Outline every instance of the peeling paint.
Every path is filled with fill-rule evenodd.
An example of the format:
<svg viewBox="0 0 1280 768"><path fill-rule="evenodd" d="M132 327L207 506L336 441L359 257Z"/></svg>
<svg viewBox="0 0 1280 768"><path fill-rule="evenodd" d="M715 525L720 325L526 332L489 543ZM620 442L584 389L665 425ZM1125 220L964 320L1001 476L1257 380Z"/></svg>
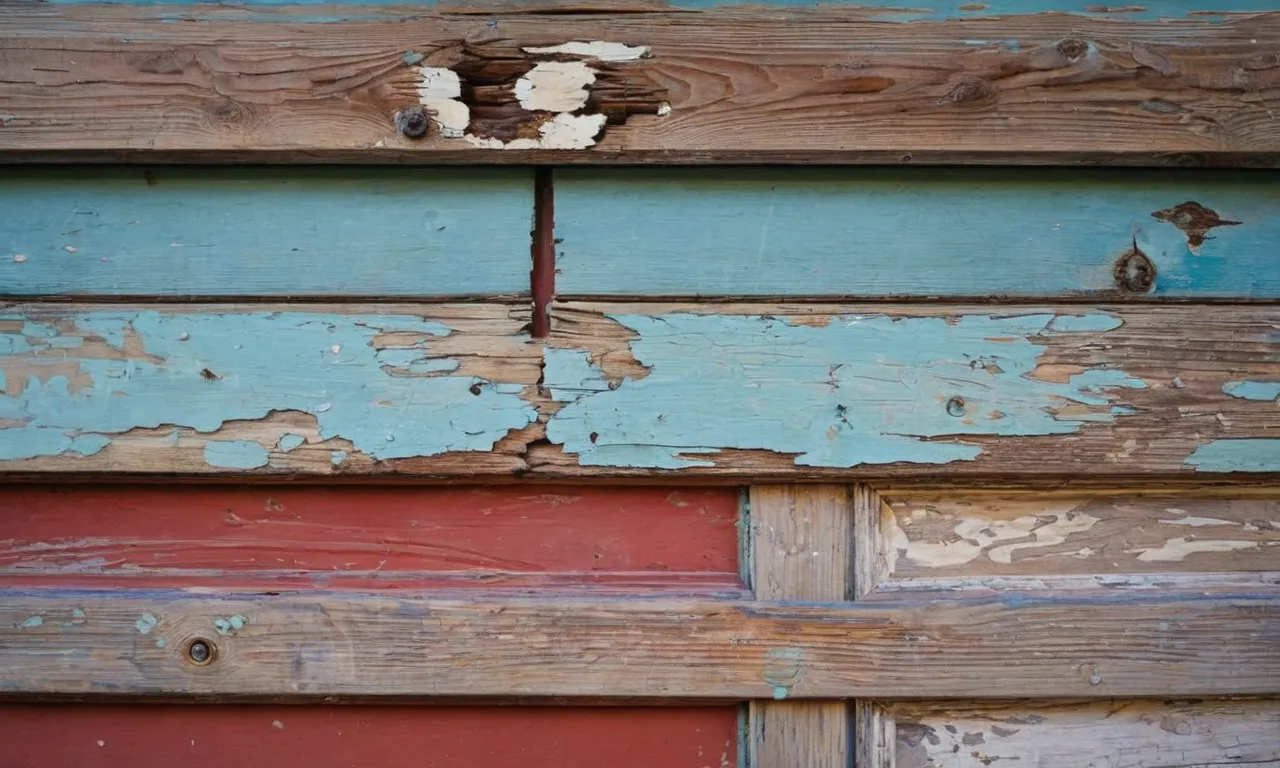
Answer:
<svg viewBox="0 0 1280 768"><path fill-rule="evenodd" d="M574 41L552 46L522 48L526 53L537 55L571 55L598 61L613 62L634 61L647 56L650 50L648 46L634 46L616 42L596 41Z"/></svg>
<svg viewBox="0 0 1280 768"><path fill-rule="evenodd" d="M1246 381L1229 382L1223 386L1223 392L1232 397L1249 400L1264 401L1280 399L1280 382Z"/></svg>
<svg viewBox="0 0 1280 768"><path fill-rule="evenodd" d="M158 620L152 613L144 613L135 623L135 627L139 633L146 635L150 633L158 624Z"/></svg>
<svg viewBox="0 0 1280 768"><path fill-rule="evenodd" d="M582 62L556 62L540 62L515 83L515 94L521 106L529 111L574 112L585 107L589 97L587 88L595 79L594 71Z"/></svg>
<svg viewBox="0 0 1280 768"><path fill-rule="evenodd" d="M214 627L218 634L224 636L230 636L247 625L248 621L244 616L238 615L234 615L224 618L219 618L214 620Z"/></svg>
<svg viewBox="0 0 1280 768"><path fill-rule="evenodd" d="M44 625L43 616L35 615L26 619L18 624L18 627L23 628L38 628Z"/></svg>
<svg viewBox="0 0 1280 768"><path fill-rule="evenodd" d="M1280 472L1280 438L1244 438L1242 439L1220 439L1198 446L1186 460L1185 464L1199 471L1210 472Z"/></svg>
<svg viewBox="0 0 1280 768"><path fill-rule="evenodd" d="M582 465L673 469L710 465L687 454L713 454L725 448L765 450L796 455L797 466L843 467L900 462L937 464L976 459L982 448L963 439L967 435L1013 436L1071 434L1087 422L1110 421L1129 412L1107 396L1114 388L1144 388L1145 383L1116 368L1093 368L1052 381L1037 377L1038 358L1047 348L1033 338L1081 329L1115 328L1120 321L1108 315L1061 316L1038 314L1009 317L967 315L956 318L868 316L834 317L824 326L793 324L789 319L757 316L673 314L660 316L610 315L612 319L640 336L630 346L636 361L650 371L640 379L625 378L613 388L581 352L565 351L547 356L543 383L564 406L548 421L548 439L577 455ZM958 418L950 403L963 402Z"/></svg>
<svg viewBox="0 0 1280 768"><path fill-rule="evenodd" d="M770 649L766 655L763 674L764 680L772 689L772 697L776 700L784 700L790 695L794 687L804 677L804 651L797 648Z"/></svg>
<svg viewBox="0 0 1280 768"><path fill-rule="evenodd" d="M1088 531L1101 520L1086 513L1074 511L1077 504L1073 502L1058 504L1046 502L1036 515L1023 515L1008 521L983 518L962 519L954 526L954 537L938 542L911 542L897 519L892 540L899 556L925 568L947 568L972 562L984 554L994 563L1012 564L1014 552L1023 549L1054 547L1063 543L1072 535ZM1000 542L1030 537L1030 541L1004 544Z"/></svg>
<svg viewBox="0 0 1280 768"><path fill-rule="evenodd" d="M1161 547L1139 548L1124 550L1128 554L1138 554L1138 560L1145 562L1180 562L1192 554L1226 552L1257 548L1261 546L1260 542L1254 541L1198 539L1191 537L1169 539Z"/></svg>
<svg viewBox="0 0 1280 768"><path fill-rule="evenodd" d="M304 436L292 433L286 433L280 437L277 443L277 448L281 451L286 453L290 452L304 444L306 440Z"/></svg>
<svg viewBox="0 0 1280 768"><path fill-rule="evenodd" d="M100 450L115 435L137 428L182 427L213 434L228 421L264 418L274 410L314 414L322 439L341 438L376 459L428 456L454 451L488 451L511 430L524 427L536 420L536 410L520 398L521 385L492 383L473 394L473 376L417 375L386 360L387 351L410 349L417 358L436 360L436 371L454 371L457 361L432 355L432 342L452 333L446 326L407 315L349 315L299 312L176 312L108 310L64 315L47 324L18 315L0 313L0 322L28 322L18 330L0 330L0 426L0 461ZM242 468L264 465L268 451L260 445L240 441L215 441L206 448L205 458L215 465ZM342 345L341 361L328 352L335 343Z"/></svg>

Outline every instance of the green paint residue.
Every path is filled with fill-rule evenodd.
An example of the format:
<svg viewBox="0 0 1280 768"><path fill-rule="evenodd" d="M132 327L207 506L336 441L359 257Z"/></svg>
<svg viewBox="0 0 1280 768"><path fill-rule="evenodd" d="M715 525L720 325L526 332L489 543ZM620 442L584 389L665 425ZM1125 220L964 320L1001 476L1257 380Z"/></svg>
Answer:
<svg viewBox="0 0 1280 768"><path fill-rule="evenodd" d="M1220 439L1198 446L1186 460L1184 464L1199 471L1214 472L1280 472L1280 439L1272 438L1246 438L1242 439Z"/></svg>
<svg viewBox="0 0 1280 768"><path fill-rule="evenodd" d="M163 637L160 637L155 640L155 646L161 649L165 648L167 644L167 640Z"/></svg>
<svg viewBox="0 0 1280 768"><path fill-rule="evenodd" d="M249 621L244 617L239 615L235 615L225 618L221 618L215 619L214 624L215 629L221 636L228 636L232 635L237 631L243 628Z"/></svg>
<svg viewBox="0 0 1280 768"><path fill-rule="evenodd" d="M144 635L149 634L152 629L158 625L158 619L153 615L149 613L144 613L135 623L136 630Z"/></svg>
<svg viewBox="0 0 1280 768"><path fill-rule="evenodd" d="M21 622L18 626L22 628L37 628L42 626L44 622L43 617L36 615L28 618Z"/></svg>

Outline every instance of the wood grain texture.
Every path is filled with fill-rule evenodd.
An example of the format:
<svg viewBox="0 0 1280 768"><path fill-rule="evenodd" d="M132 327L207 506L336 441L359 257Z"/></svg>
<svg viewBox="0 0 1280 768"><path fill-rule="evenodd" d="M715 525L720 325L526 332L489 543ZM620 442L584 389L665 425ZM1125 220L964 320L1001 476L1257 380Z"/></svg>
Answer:
<svg viewBox="0 0 1280 768"><path fill-rule="evenodd" d="M474 8L381 8L352 0L346 7L66 4L13 1L0 8L0 102L4 107L0 146L9 159L276 160L394 162L1094 162L1276 164L1280 133L1267 110L1278 88L1275 54L1280 32L1273 6L1264 2L1190 3L1126 13L1075 2L974 4L975 11L942 2L904 7L832 4L746 9L714 3L532 3ZM578 150L542 149L552 113L525 110L514 85L538 64L559 59L585 61L599 72L587 91L592 124L603 126ZM394 115L421 102L422 67L451 69L465 78L457 106L468 119L457 139L441 136L442 115L425 139L398 135ZM565 52L530 53L572 42L601 41L648 47L646 58L618 63Z"/></svg>
<svg viewBox="0 0 1280 768"><path fill-rule="evenodd" d="M1280 188L1264 174L1185 171L965 169L755 169L692 170L688 169L563 169L556 173L559 294L564 297L753 296L1061 297L1251 299L1280 297L1280 273L1274 261L1274 243L1280 239Z"/></svg>
<svg viewBox="0 0 1280 768"><path fill-rule="evenodd" d="M895 716L879 702L862 700L854 704L854 726L856 754L854 768L898 768L896 761L896 746L897 740ZM900 768L909 768L906 763Z"/></svg>
<svg viewBox="0 0 1280 768"><path fill-rule="evenodd" d="M591 593L689 591L742 593L737 552L738 493L733 489L674 489L655 487L490 487L476 488L300 487L25 485L8 487L0 495L0 582L8 586L225 588L294 589L546 589L587 591Z"/></svg>
<svg viewBox="0 0 1280 768"><path fill-rule="evenodd" d="M1077 768L1081 766L1131 766L1135 768L1198 768L1221 765L1280 766L1280 700L1236 700L1156 701L1122 700L1106 702L931 702L892 704L897 719L896 768L981 768L1006 761L1031 762L1039 768Z"/></svg>
<svg viewBox="0 0 1280 768"><path fill-rule="evenodd" d="M521 468L523 445L506 440L537 421L537 410L521 396L539 380L540 357L523 329L529 319L529 308L494 305L367 306L171 305L89 307L42 304L0 309L0 373L6 386L0 400L0 455L7 470L115 472L309 474L422 472L452 475L506 474Z"/></svg>
<svg viewBox="0 0 1280 768"><path fill-rule="evenodd" d="M854 478L897 476L960 478L978 476L1088 477L1269 472L1280 470L1280 415L1262 383L1280 379L1275 357L1277 312L1270 306L1202 307L1117 306L984 308L947 306L771 304L565 304L555 310L555 339L545 353L543 387L560 406L546 425L551 447L535 446L529 461L543 474L654 474L658 469L695 475ZM1237 388L1245 380L1260 384L1246 393Z"/></svg>
<svg viewBox="0 0 1280 768"><path fill-rule="evenodd" d="M108 768L125 764L137 768L223 768L294 767L303 765L396 768L595 768L603 764L620 768L731 768L737 765L737 713L734 707L370 707L154 705L21 705L0 705L0 731L5 737L5 764L17 768Z"/></svg>
<svg viewBox="0 0 1280 768"><path fill-rule="evenodd" d="M853 564L854 535L853 488L841 485L757 485L750 487L750 527L754 594L758 600L819 601L845 601L852 597L854 581ZM794 681L780 676L775 682L774 701L753 701L749 711L749 730L753 768L829 768L848 765L852 754L850 712L847 702L807 702L777 701L787 697Z"/></svg>
<svg viewBox="0 0 1280 768"><path fill-rule="evenodd" d="M1255 578L1251 586L1224 590L1193 580L1161 590L1120 588L1076 594L936 595L911 600L838 603L789 603L696 597L503 597L393 594L224 592L217 595L148 590L7 590L0 594L0 695L298 698L415 696L602 697L770 699L783 689L787 699L876 698L1020 697L1210 696L1280 693L1280 599L1274 586ZM197 638L213 645L212 662L198 666L187 660L188 647Z"/></svg>
<svg viewBox="0 0 1280 768"><path fill-rule="evenodd" d="M532 171L493 169L447 170L290 168L35 168L6 168L0 194L0 293L12 296L70 295L209 296L448 297L482 295L520 296L529 294L529 213L532 208Z"/></svg>
<svg viewBox="0 0 1280 768"><path fill-rule="evenodd" d="M890 515L883 522L880 535L891 542L888 581L971 580L975 583L1005 579L1035 579L1047 576L1116 576L1127 574L1258 572L1274 570L1280 558L1280 501L1274 498L1202 499L1158 496L1102 497L1038 493L968 495L960 491L948 496L889 496Z"/></svg>

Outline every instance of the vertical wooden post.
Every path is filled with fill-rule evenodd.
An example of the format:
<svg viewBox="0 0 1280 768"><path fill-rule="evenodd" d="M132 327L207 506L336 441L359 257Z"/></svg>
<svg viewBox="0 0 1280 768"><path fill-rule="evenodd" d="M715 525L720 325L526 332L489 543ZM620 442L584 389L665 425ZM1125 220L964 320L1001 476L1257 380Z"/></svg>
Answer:
<svg viewBox="0 0 1280 768"><path fill-rule="evenodd" d="M855 595L854 558L854 489L846 486L769 485L750 488L750 507L753 587L758 600L841 601L852 599ZM750 768L847 768L852 757L852 718L847 702L812 702L764 701L751 703L749 719Z"/></svg>
<svg viewBox="0 0 1280 768"><path fill-rule="evenodd" d="M853 547L854 553L853 600L862 599L872 592L892 573L894 555L889 537L885 533L888 526L893 524L893 514L875 490L868 486L859 484L853 488ZM858 699L854 704L853 729L852 734L855 750L854 768L895 768L896 723L893 715L878 702Z"/></svg>

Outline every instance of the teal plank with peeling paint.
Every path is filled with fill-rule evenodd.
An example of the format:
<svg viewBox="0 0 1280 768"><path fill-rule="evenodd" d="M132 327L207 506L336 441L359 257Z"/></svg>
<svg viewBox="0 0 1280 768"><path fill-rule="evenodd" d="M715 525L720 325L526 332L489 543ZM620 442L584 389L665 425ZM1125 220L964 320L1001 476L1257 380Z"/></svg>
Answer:
<svg viewBox="0 0 1280 768"><path fill-rule="evenodd" d="M1009 296L1047 297L1116 293L1116 261L1136 244L1155 267L1154 285L1146 296L1177 298L1280 298L1280 186L1269 174L1251 173L1135 170L856 169L562 170L556 173L557 237L561 239L557 287L560 295L690 295Z"/></svg>
<svg viewBox="0 0 1280 768"><path fill-rule="evenodd" d="M1266 438L1254 439L1229 439L1215 440L1198 447L1188 458L1186 464L1199 471L1212 472L1280 472L1280 439Z"/></svg>
<svg viewBox="0 0 1280 768"><path fill-rule="evenodd" d="M348 439L356 450L377 460L429 456L458 451L488 451L509 432L534 422L537 411L520 397L523 384L495 382L461 372L458 359L436 349L454 330L447 325L407 313L346 314L318 311L187 311L142 309L49 311L40 317L0 312L0 460L95 454L110 445L114 437L136 428L183 427L212 435L229 422L262 419L274 412L292 412L314 416L321 439ZM231 469L251 469L267 464L267 448L252 440L213 440L203 450L207 465ZM279 448L286 452L302 445L301 435L282 435Z"/></svg>
<svg viewBox="0 0 1280 768"><path fill-rule="evenodd" d="M725 449L755 449L795 455L796 466L839 468L897 463L944 464L974 460L983 450L964 436L1072 435L1089 423L1110 422L1132 410L1113 404L1112 391L1148 387L1116 365L1080 370L1059 381L1033 376L1047 347L1043 340L1057 335L1106 332L1123 324L1117 316L1087 311L1078 315L1031 313L1008 316L969 315L957 317L838 316L817 327L774 316L688 314L608 315L636 336L629 349L648 374L611 387L583 350L547 350L543 383L563 406L549 421L547 435L588 466L671 469L714 466L691 456L716 454Z"/></svg>
<svg viewBox="0 0 1280 768"><path fill-rule="evenodd" d="M418 297L528 294L532 177L530 171L493 169L179 168L6 168L0 177L0 294L15 296L45 295L274 296L307 295L370 297L389 295Z"/></svg>

